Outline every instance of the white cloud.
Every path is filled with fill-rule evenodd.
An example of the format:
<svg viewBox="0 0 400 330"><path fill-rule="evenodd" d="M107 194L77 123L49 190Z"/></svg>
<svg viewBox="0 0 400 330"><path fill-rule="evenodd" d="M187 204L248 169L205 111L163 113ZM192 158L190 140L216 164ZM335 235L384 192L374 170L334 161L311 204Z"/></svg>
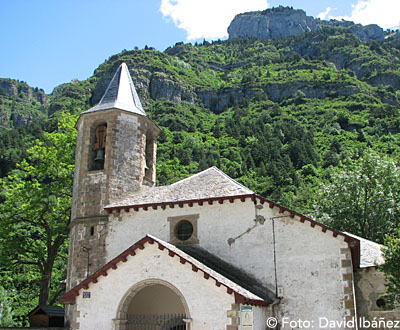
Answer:
<svg viewBox="0 0 400 330"><path fill-rule="evenodd" d="M323 20L325 20L330 12L331 12L331 8L329 6L325 11L318 14L317 17Z"/></svg>
<svg viewBox="0 0 400 330"><path fill-rule="evenodd" d="M171 17L177 27L186 30L188 40L192 40L200 38L213 39L222 38L227 36L227 28L235 15L243 12L268 9L268 0L162 0L160 10L164 17Z"/></svg>
<svg viewBox="0 0 400 330"><path fill-rule="evenodd" d="M377 24L385 29L396 29L400 27L400 0L359 0L355 5L352 5L353 9L352 10L351 16L339 17L329 16L328 19L342 19L354 21L356 23L360 23L364 25L371 24Z"/></svg>

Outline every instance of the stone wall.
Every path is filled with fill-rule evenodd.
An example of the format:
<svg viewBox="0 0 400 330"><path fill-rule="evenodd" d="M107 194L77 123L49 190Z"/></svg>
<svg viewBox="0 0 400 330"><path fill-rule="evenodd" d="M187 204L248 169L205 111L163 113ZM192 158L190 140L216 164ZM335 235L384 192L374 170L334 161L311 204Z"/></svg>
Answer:
<svg viewBox="0 0 400 330"><path fill-rule="evenodd" d="M391 321L400 320L400 309L394 310L387 310L383 307L378 307L378 300L382 298L384 303L385 283L385 277L383 273L379 271L374 267L359 269L355 274L355 284L356 282L355 290L357 297L357 308L358 318L359 318L371 321L375 319L378 320ZM359 328L363 330L363 327ZM378 329L384 329L383 327Z"/></svg>
<svg viewBox="0 0 400 330"><path fill-rule="evenodd" d="M159 130L148 118L127 112L113 109L84 114L80 118L77 124L78 132L78 139L75 163L76 167L74 179L71 219L68 278L67 289L74 287L82 280L105 264L105 244L107 236L107 224L108 218L104 208L108 204L117 201L123 196L138 190L142 188L142 184L153 185L155 181L156 163L156 140ZM95 140L95 128L106 123L107 129L104 169L92 170L90 165L94 156L93 147ZM151 152L149 156L153 159L147 164L150 168L145 170L146 162L146 141L153 144L151 148L147 147ZM148 174L144 183L145 173ZM151 135L151 140L147 139Z"/></svg>
<svg viewBox="0 0 400 330"><path fill-rule="evenodd" d="M146 117L114 109L82 114L77 124L78 136L75 165L76 163L73 188L73 197L71 215L70 238L67 283L67 290L71 289L106 263L106 253L105 249L108 233L108 216L103 208L110 203L117 201L123 196L141 189L143 184L147 186L154 185L156 172L156 139L160 129ZM92 166L95 153L93 149L96 126L107 124L104 168L94 170ZM67 308L66 321L74 320L77 312ZM148 167L146 170L146 156L151 158L147 163ZM146 143L153 144L146 148Z"/></svg>
<svg viewBox="0 0 400 330"><path fill-rule="evenodd" d="M76 220L71 228L70 235L69 260L68 278L69 278L67 289L68 290L74 287L81 281L101 267L105 264L105 245L107 234L107 217L96 217L94 218L89 218Z"/></svg>
<svg viewBox="0 0 400 330"><path fill-rule="evenodd" d="M79 132L76 155L76 166L73 191L72 219L105 215L104 207L112 202L119 201L121 197L140 189L145 175L146 152L146 136L149 132L153 138L154 148L154 158L152 164L153 184L155 180L155 160L156 140L159 130L150 120L145 117L117 110L106 110L82 115L77 124ZM93 155L94 134L96 127L101 124L107 124L107 132L104 169L100 170L89 170L90 159Z"/></svg>

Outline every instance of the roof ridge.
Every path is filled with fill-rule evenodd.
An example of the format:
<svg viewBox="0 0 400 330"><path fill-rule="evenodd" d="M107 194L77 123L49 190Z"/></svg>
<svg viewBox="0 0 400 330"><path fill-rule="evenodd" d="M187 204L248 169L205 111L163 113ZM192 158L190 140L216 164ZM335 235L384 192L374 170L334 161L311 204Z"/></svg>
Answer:
<svg viewBox="0 0 400 330"><path fill-rule="evenodd" d="M210 167L202 171L189 176L185 178L171 184L168 186L173 186L181 183L190 179L198 176L203 173L208 171L215 167L216 166L211 166L213 167Z"/></svg>
<svg viewBox="0 0 400 330"><path fill-rule="evenodd" d="M221 170L215 166L212 166L202 171L183 179L174 183L168 186L173 186L179 184L180 184L185 181L196 177L201 175L212 170L214 170L219 174L233 183L248 191L252 193L254 193L253 191L243 185L232 178Z"/></svg>
<svg viewBox="0 0 400 330"><path fill-rule="evenodd" d="M240 183L231 177L215 166L211 167L213 168L218 172L231 181L236 184L240 186L245 189L254 193L253 191Z"/></svg>

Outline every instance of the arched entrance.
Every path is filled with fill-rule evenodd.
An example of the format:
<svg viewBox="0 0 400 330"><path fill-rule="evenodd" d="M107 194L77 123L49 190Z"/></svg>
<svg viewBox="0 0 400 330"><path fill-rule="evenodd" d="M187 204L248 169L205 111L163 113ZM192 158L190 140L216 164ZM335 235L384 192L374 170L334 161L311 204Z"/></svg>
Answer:
<svg viewBox="0 0 400 330"><path fill-rule="evenodd" d="M148 280L139 283L129 290L127 294L122 300L118 312L116 323L116 330L145 330L149 329L160 330L184 330L189 329L188 318L188 310L186 302L180 292L173 286L166 282L158 280Z"/></svg>

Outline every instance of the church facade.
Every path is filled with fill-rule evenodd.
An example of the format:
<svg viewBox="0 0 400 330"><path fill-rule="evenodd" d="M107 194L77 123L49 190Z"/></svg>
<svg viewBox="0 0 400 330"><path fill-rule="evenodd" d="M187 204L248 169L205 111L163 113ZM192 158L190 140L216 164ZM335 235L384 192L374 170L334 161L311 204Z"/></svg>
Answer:
<svg viewBox="0 0 400 330"><path fill-rule="evenodd" d="M156 143L160 128L146 116L134 86L127 66L123 62L118 68L99 104L82 113L77 123L78 137L71 217L70 245L67 284L67 293L61 298L67 309L66 319L70 329L113 329L117 330L144 329L229 329L233 330L314 328L361 329L360 318L384 317L391 320L399 319L399 314L393 311L386 312L381 309L384 290L384 276L375 268L382 260L379 245L347 233L343 233L316 222L294 211L259 196L214 167L168 186L156 186Z"/></svg>

